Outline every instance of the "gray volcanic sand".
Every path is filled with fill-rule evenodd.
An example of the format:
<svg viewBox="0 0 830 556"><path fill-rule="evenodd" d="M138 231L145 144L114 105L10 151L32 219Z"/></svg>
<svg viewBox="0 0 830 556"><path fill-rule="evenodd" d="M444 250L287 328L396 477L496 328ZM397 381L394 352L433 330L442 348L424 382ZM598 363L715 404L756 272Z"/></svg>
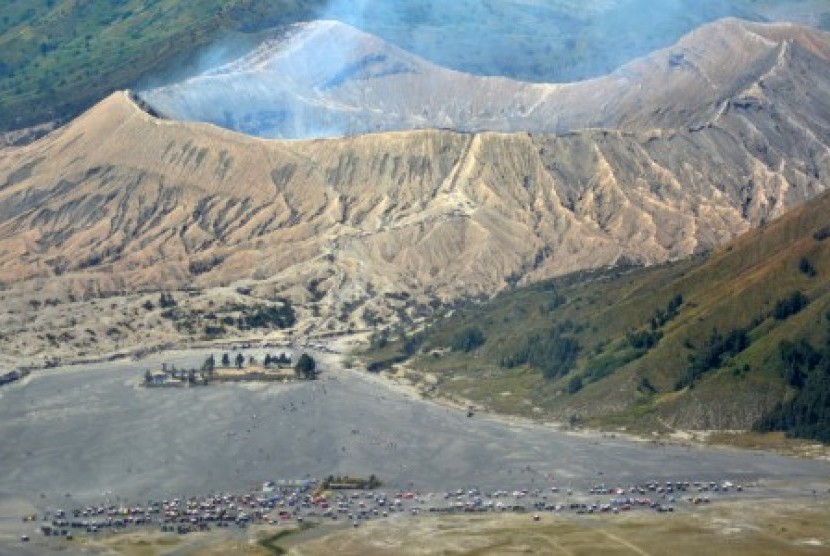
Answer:
<svg viewBox="0 0 830 556"><path fill-rule="evenodd" d="M38 509L64 508L119 499L139 503L152 498L198 495L221 491L241 491L266 480L322 477L331 474L378 475L389 489L408 488L434 492L474 486L485 489L546 488L554 484L579 489L603 482L613 485L650 480L725 480L765 487L752 490L772 495L801 495L830 486L830 464L753 452L656 445L617 438L562 433L541 425L523 424L481 416L467 418L463 412L413 397L353 371L329 370L317 382L286 384L231 384L194 388L147 389L137 386L145 371L162 360L198 366L207 352L168 354L139 362L128 361L38 372L21 382L0 389L0 494L32 502Z"/></svg>

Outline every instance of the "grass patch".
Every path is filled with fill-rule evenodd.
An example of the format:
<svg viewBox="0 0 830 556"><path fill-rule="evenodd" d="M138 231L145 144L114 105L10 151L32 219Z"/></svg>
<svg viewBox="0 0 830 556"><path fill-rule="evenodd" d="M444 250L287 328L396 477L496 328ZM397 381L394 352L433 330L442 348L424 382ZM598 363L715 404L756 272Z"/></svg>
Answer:
<svg viewBox="0 0 830 556"><path fill-rule="evenodd" d="M0 23L0 130L14 129L52 119L65 120L85 109L111 91L134 86L142 76L168 68L192 65L196 61L190 59L198 49L234 31L247 32L308 18L325 3L320 0L144 0L52 0L31 2L4 2ZM241 47L245 35L238 35Z"/></svg>

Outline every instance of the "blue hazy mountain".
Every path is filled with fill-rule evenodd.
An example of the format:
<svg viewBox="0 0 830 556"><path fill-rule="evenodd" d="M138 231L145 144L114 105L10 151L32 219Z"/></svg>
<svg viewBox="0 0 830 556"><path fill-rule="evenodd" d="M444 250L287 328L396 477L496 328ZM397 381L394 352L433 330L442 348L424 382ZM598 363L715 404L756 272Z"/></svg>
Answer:
<svg viewBox="0 0 830 556"><path fill-rule="evenodd" d="M159 113L172 119L207 122L251 135L273 138L306 138L354 135L369 132L429 128L449 128L464 131L503 131L562 132L583 127L615 126L621 119L639 118L637 106L665 106L689 92L716 107L739 83L718 92L699 90L708 72L725 70L739 76L749 69L740 64L745 53L757 47L742 29L733 37L718 35L734 31L732 26L711 27L712 20L765 19L764 3L744 0L594 0L582 3L570 0L438 1L381 2L374 0L336 0L320 13L321 20L270 30L259 35L261 42L241 51L218 42L205 57L205 62L194 75L144 90L141 97ZM780 8L794 3L778 3L777 19L794 14ZM692 38L690 47L682 40L698 31L708 38ZM668 124L699 125L681 118Z"/></svg>
<svg viewBox="0 0 830 556"><path fill-rule="evenodd" d="M717 19L731 17L755 20L765 20L764 2L743 0L460 0L449 2L442 0L410 0L390 2L385 0L335 0L324 14L324 18L342 21L444 67L478 75L509 77L526 81L563 82L580 80L605 74L633 59L670 45L695 28Z"/></svg>

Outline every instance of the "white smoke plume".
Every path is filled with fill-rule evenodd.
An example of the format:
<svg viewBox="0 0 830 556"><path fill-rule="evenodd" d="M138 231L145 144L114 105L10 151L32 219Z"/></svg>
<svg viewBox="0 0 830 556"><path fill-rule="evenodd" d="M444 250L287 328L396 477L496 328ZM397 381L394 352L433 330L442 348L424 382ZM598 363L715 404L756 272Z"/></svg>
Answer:
<svg viewBox="0 0 830 556"><path fill-rule="evenodd" d="M528 125L529 115L522 110L539 95L530 83L567 83L607 74L630 60L671 44L699 25L726 16L754 17L750 0L487 0L332 0L320 14L320 20L344 22L349 26L320 23L275 31L266 42L231 61L245 43L238 36L231 45L226 41L207 51L195 76L165 86L146 89L140 94L153 108L171 118L202 121L256 136L300 139L422 127L450 127L463 130L507 130ZM480 76L500 76L526 82L510 86L502 103L486 95L499 96L504 88L459 87L443 68ZM449 82L458 90L454 96L446 91Z"/></svg>

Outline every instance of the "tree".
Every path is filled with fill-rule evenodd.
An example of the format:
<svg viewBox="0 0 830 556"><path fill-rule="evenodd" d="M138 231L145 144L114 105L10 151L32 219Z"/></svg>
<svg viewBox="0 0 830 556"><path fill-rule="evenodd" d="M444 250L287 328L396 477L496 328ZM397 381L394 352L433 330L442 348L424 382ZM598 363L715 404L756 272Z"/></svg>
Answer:
<svg viewBox="0 0 830 556"><path fill-rule="evenodd" d="M809 259L805 257L802 257L799 262L799 268L800 272L801 272L809 277L815 277L817 272L815 268Z"/></svg>
<svg viewBox="0 0 830 556"><path fill-rule="evenodd" d="M221 360L223 368L224 367L230 367L231 361L230 363L230 358L228 353L224 353Z"/></svg>
<svg viewBox="0 0 830 556"><path fill-rule="evenodd" d="M375 330L371 335L369 341L372 349L381 349L388 345L389 337L389 332L387 328L382 330Z"/></svg>
<svg viewBox="0 0 830 556"><path fill-rule="evenodd" d="M295 367L295 372L300 376L306 380L312 380L316 378L316 362L310 355L303 353L299 358Z"/></svg>
<svg viewBox="0 0 830 556"><path fill-rule="evenodd" d="M241 354L243 353L238 353L235 359L235 362L238 369L240 369L244 366L245 359L244 355Z"/></svg>
<svg viewBox="0 0 830 556"><path fill-rule="evenodd" d="M583 387L583 380L581 376L575 374L570 380L568 384L567 390L569 394L574 394L580 391Z"/></svg>
<svg viewBox="0 0 830 556"><path fill-rule="evenodd" d="M215 359L212 353L204 362L201 370L211 374L215 369L216 364Z"/></svg>
<svg viewBox="0 0 830 556"><path fill-rule="evenodd" d="M174 307L176 306L176 302L171 294L167 292L161 292L159 300L159 306L163 309Z"/></svg>

